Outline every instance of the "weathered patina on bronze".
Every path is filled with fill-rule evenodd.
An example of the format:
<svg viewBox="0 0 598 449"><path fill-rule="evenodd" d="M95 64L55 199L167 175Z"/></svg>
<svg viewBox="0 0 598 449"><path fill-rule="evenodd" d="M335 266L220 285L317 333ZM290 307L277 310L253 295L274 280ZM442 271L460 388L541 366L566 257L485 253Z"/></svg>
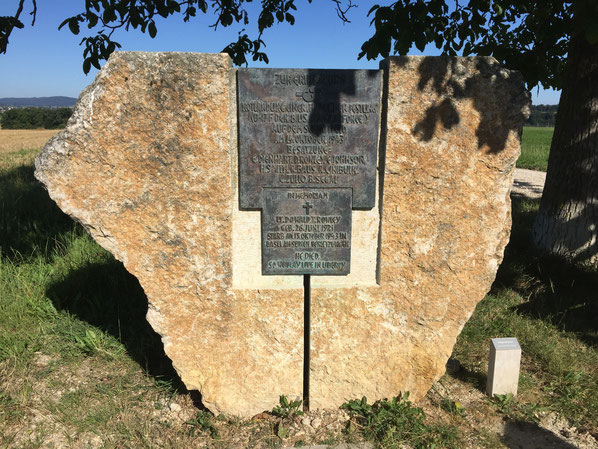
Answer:
<svg viewBox="0 0 598 449"><path fill-rule="evenodd" d="M262 214L262 273L267 274L332 274L345 275L349 273L350 265L351 203L351 189L312 189L300 188L294 189L264 188L264 208Z"/></svg>
<svg viewBox="0 0 598 449"><path fill-rule="evenodd" d="M371 209L375 203L377 152L380 106L380 72L372 70L255 69L238 69L239 187L240 208L245 209L262 209L262 273L270 274L348 274L350 263L350 235L351 209ZM298 232L297 237L289 235L267 240L281 231L275 217L298 216L304 206L305 217L342 217L330 232L343 233L343 243L331 242L316 232ZM318 200L318 206L290 195L293 191L302 192L304 197L309 192L327 192L328 200ZM323 223L311 222L311 218L302 225L330 225ZM305 253L294 251L302 245L310 250ZM303 260L303 256L322 259Z"/></svg>

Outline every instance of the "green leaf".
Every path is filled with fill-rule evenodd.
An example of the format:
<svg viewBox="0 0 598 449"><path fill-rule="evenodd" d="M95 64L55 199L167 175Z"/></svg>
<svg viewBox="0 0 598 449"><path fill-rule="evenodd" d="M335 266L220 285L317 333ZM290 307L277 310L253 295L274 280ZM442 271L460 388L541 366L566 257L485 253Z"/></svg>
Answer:
<svg viewBox="0 0 598 449"><path fill-rule="evenodd" d="M126 15L129 10L129 6L126 3L122 2L118 4L115 7L118 12L121 19Z"/></svg>
<svg viewBox="0 0 598 449"><path fill-rule="evenodd" d="M258 19L258 28L260 32L266 29L267 28L271 27L274 22L274 17L272 13L268 12L262 12L262 13Z"/></svg>
<svg viewBox="0 0 598 449"><path fill-rule="evenodd" d="M220 18L223 26L228 26L232 24L233 20L233 18L231 14L227 11L223 12Z"/></svg>
<svg viewBox="0 0 598 449"><path fill-rule="evenodd" d="M373 11L374 11L380 8L380 5L376 4L375 5L371 7L367 14L368 17Z"/></svg>
<svg viewBox="0 0 598 449"><path fill-rule="evenodd" d="M108 23L117 19L116 18L115 12L113 8L106 8L102 16L104 22L107 23Z"/></svg>
<svg viewBox="0 0 598 449"><path fill-rule="evenodd" d="M466 42L463 51L463 55L465 56L469 56L472 52L472 45L470 42Z"/></svg>
<svg viewBox="0 0 598 449"><path fill-rule="evenodd" d="M71 32L76 35L79 34L80 30L78 20L74 17L68 20L68 25Z"/></svg>
<svg viewBox="0 0 598 449"><path fill-rule="evenodd" d="M166 8L163 6L157 6L157 10L158 14L164 18L167 18L169 13L167 8Z"/></svg>
<svg viewBox="0 0 598 449"><path fill-rule="evenodd" d="M148 25L148 31L151 38L155 38L155 37L157 33L157 29L154 21L150 21Z"/></svg>
<svg viewBox="0 0 598 449"><path fill-rule="evenodd" d="M424 51L426 45L426 41L425 36L420 34L421 35L416 36L415 40L415 44L418 50L422 52Z"/></svg>
<svg viewBox="0 0 598 449"><path fill-rule="evenodd" d="M59 30L70 21L70 18L65 19L59 26L58 29Z"/></svg>
<svg viewBox="0 0 598 449"><path fill-rule="evenodd" d="M88 23L88 28L90 29L94 27L98 22L99 18L96 14L89 12L88 12L86 16Z"/></svg>
<svg viewBox="0 0 598 449"><path fill-rule="evenodd" d="M279 438L284 439L288 436L289 432L289 429L279 424L277 434Z"/></svg>
<svg viewBox="0 0 598 449"><path fill-rule="evenodd" d="M86 58L83 63L83 70L85 74L88 74L90 70L91 66L91 62L89 58Z"/></svg>

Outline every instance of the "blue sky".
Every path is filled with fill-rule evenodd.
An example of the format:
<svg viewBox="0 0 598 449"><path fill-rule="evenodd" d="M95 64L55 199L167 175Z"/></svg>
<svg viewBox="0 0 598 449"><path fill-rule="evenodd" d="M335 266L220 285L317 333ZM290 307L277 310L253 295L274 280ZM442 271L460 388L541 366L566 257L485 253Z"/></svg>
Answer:
<svg viewBox="0 0 598 449"><path fill-rule="evenodd" d="M30 1L21 16L25 25L25 29L13 31L6 55L0 55L0 97L77 96L84 87L92 82L97 71L93 69L87 77L82 71L82 47L78 45L88 28L82 27L80 36L73 35L66 26L60 32L56 29L64 19L82 11L84 0L38 0L38 13L35 26L31 27L29 14ZM309 5L306 0L299 0L295 26L278 25L265 32L264 37L271 67L322 68L378 68L378 61L356 60L361 45L373 32L366 15L373 1L358 0L359 7L352 9L349 16L351 23L343 24L337 19L332 0L315 0ZM126 51L173 51L218 52L236 38L241 27L220 28L216 31L209 27L214 17L199 15L186 24L179 15L165 20L157 20L158 35L153 39L137 30L119 31L113 37ZM560 92L534 89L532 93L533 104L557 104ZM17 0L0 0L0 16L11 15L16 11ZM256 26L251 24L246 28L249 36L256 36ZM429 55L439 54L435 47L431 46L423 53ZM250 67L266 66L264 64L250 63ZM414 48L412 54L422 54Z"/></svg>

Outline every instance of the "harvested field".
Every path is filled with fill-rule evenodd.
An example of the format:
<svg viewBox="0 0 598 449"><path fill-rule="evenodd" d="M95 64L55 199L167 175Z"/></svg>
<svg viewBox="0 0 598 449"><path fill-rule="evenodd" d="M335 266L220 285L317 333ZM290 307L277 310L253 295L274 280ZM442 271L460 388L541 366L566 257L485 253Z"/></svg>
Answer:
<svg viewBox="0 0 598 449"><path fill-rule="evenodd" d="M0 129L0 153L13 152L25 149L41 148L48 140L61 130L47 130L43 129L39 130L22 130Z"/></svg>

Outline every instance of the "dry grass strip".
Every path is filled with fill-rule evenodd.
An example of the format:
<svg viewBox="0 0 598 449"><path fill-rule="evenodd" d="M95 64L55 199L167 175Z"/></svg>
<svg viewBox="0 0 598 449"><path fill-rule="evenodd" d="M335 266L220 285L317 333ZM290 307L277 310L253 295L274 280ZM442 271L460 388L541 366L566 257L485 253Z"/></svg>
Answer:
<svg viewBox="0 0 598 449"><path fill-rule="evenodd" d="M41 149L46 142L52 137L60 131L58 130L18 130L0 129L0 153L13 152L25 149Z"/></svg>

